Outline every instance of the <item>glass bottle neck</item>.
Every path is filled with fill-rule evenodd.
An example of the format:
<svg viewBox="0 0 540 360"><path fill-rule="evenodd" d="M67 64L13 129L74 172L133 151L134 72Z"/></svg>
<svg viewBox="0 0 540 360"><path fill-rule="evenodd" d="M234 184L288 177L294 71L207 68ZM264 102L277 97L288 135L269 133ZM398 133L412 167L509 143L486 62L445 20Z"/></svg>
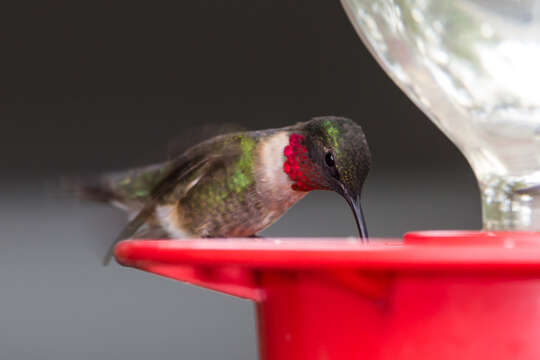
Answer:
<svg viewBox="0 0 540 360"><path fill-rule="evenodd" d="M505 179L495 176L479 179L479 183L482 200L482 210L483 226L484 230L506 230L529 231L540 231L540 184L536 185L526 185L531 183L523 180Z"/></svg>

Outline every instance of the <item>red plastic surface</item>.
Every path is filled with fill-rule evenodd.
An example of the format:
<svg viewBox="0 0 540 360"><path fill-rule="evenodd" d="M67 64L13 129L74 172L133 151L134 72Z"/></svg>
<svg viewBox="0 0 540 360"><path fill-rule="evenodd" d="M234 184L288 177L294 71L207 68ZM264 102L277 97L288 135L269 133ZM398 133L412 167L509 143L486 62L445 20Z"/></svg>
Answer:
<svg viewBox="0 0 540 360"><path fill-rule="evenodd" d="M285 239L193 240L189 241L159 240L153 241L135 240L119 243L114 254L120 263L229 294L253 300L257 305L261 359L265 360L426 359L540 359L540 234L509 232L421 232L407 234L403 241L373 241L368 245L345 239Z"/></svg>

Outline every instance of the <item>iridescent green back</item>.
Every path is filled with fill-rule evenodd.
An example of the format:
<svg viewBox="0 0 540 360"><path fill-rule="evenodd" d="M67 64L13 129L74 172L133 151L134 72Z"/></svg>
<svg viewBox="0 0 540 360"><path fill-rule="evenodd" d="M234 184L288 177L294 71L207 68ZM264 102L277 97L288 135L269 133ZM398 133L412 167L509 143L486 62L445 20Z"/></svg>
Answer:
<svg viewBox="0 0 540 360"><path fill-rule="evenodd" d="M193 174L191 181L200 176L197 185L178 200L185 226L192 232L205 236L232 236L231 232L238 232L239 236L253 226L250 222L261 209L256 198L255 185L255 153L258 137L252 133L245 133L232 135L224 139L221 149L217 151L222 153L203 174ZM245 225L245 229L238 225L239 223Z"/></svg>

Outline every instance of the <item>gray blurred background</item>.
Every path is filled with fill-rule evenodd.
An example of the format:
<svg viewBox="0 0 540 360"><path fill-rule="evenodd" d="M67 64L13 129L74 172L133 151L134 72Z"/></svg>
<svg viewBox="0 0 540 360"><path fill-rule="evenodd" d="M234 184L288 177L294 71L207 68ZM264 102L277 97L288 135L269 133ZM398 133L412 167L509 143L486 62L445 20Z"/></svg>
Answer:
<svg viewBox="0 0 540 360"><path fill-rule="evenodd" d="M365 188L364 205L371 236L398 237L410 230L480 228L480 203L472 171L459 152L400 91L381 70L359 40L338 1L244 0L202 0L169 2L43 1L35 5L2 5L0 28L1 57L0 62L0 147L2 170L0 197L0 359L232 359L257 359L253 304L120 266L101 267L100 260L107 246L125 222L122 212L99 205L81 203L60 192L57 185L62 176L88 175L147 163L166 157L167 142L185 139L186 129L205 124L235 123L249 129L285 126L316 115L335 114L353 118L365 128L373 154L374 166ZM262 235L269 236L347 236L356 234L353 218L345 202L334 193L316 192L308 196Z"/></svg>

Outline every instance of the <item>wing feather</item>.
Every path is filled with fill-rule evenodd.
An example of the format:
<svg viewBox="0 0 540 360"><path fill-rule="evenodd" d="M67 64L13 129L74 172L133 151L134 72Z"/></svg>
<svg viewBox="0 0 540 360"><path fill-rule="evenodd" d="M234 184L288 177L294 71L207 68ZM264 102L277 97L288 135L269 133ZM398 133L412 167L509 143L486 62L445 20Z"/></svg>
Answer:
<svg viewBox="0 0 540 360"><path fill-rule="evenodd" d="M182 198L188 194L207 173L211 172L214 167L225 162L232 157L238 157L240 148L233 142L223 142L220 146L210 143L206 146L213 146L212 148L194 149L199 151L187 152L175 160L167 167L167 171L162 174L159 180L149 192L145 199L143 207L137 214L123 229L115 239L109 248L104 258L103 263L105 266L109 263L113 255L115 245L122 240L128 239L134 235L149 219L154 213L157 206L167 200L168 196L173 196L177 200ZM214 150L209 152L203 150Z"/></svg>

